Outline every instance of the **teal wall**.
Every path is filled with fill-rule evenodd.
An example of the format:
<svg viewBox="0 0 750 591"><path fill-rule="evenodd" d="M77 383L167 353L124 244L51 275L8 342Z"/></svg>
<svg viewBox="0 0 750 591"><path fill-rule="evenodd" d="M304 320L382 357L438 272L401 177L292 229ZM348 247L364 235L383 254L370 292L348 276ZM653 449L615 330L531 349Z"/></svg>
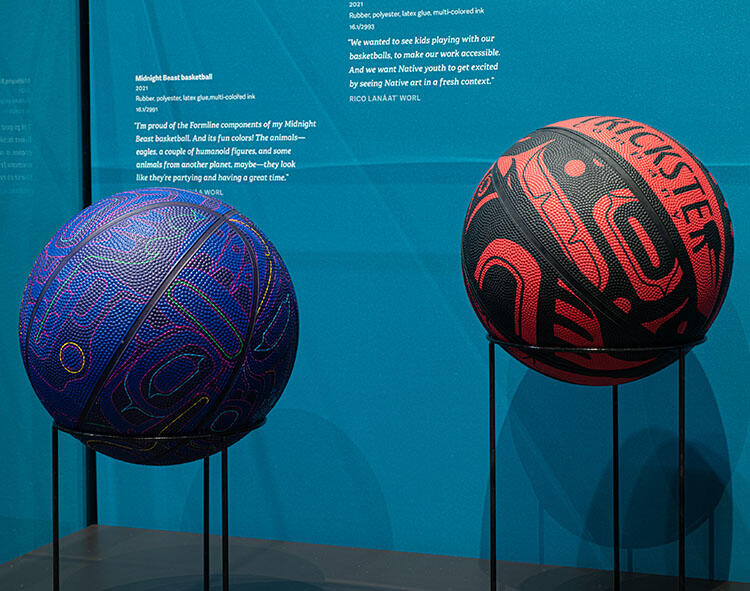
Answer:
<svg viewBox="0 0 750 591"><path fill-rule="evenodd" d="M50 542L51 532L50 418L30 388L21 359L17 335L20 301L28 274L36 258L53 233L81 207L80 116L78 21L76 2L68 0L52 3L40 0L3 0L0 23L0 162L0 206L0 333L0 373L2 380L0 387L0 447L3 451L2 474L0 481L0 563ZM82 522L82 448L63 437L61 443L61 532L65 534L80 529Z"/></svg>
<svg viewBox="0 0 750 591"><path fill-rule="evenodd" d="M487 556L488 520L486 340L464 294L458 257L460 227L473 190L491 161L524 134L548 123L583 114L615 114L647 122L679 139L704 161L724 191L734 223L736 242L735 273L726 302L705 344L688 356L688 575L750 582L750 459L746 449L750 412L745 385L750 353L746 334L750 313L742 304L748 286L750 145L743 122L748 113L750 13L744 0L708 5L702 2L569 2L490 2L481 27L496 34L502 55L495 85L487 91L434 94L421 105L374 105L365 109L347 103L347 12L339 2L290 0L235 2L101 0L92 4L93 170L95 199L134 186L134 75L141 73L213 71L229 89L244 84L260 97L250 105L223 105L207 112L213 119L312 118L320 124L298 155L302 165L286 184L227 188L222 197L258 223L284 256L298 292L301 320L299 356L289 386L265 426L230 449L232 535L465 556ZM499 555L504 560L607 568L611 567L611 483L609 390L564 385L536 375L501 353L498 359ZM676 568L676 369L621 388L623 565L641 572L674 573ZM100 458L101 519L106 524L200 532L201 476L199 464L157 469L132 466ZM14 338L8 335L7 375L16 376L17 420L1 417L17 485L0 484L4 511L40 524L37 544L45 542L48 419L25 384ZM78 177L25 201L25 216L34 218L35 243L9 260L8 276L19 278L4 300L14 316L23 279L45 237L75 209ZM446 33L472 32L478 27L458 20L441 25ZM190 111L178 105L163 106L165 119L190 118ZM29 226L16 207L6 213L14 228ZM404 24L404 36L432 24ZM23 487L33 489L40 502L30 503ZM73 107L62 126L77 123ZM8 239L8 248L20 249L19 239ZM72 443L65 457L81 455ZM28 548L11 545L8 556Z"/></svg>
<svg viewBox="0 0 750 591"><path fill-rule="evenodd" d="M224 198L259 224L283 254L297 288L301 318L300 354L288 388L265 427L230 449L232 533L237 535L465 556L487 556L488 521L486 340L464 294L458 258L460 228L471 194L489 163L521 136L543 125L583 114L613 114L644 121L679 138L707 164L724 190L736 231L735 276L727 301L705 345L688 357L688 575L750 581L750 469L745 440L750 413L745 386L750 313L741 303L747 293L750 143L742 122L747 115L750 15L744 0L713 6L698 2L489 2L483 19L408 20L379 23L372 36L492 32L502 54L495 84L488 90L424 93L420 105L351 105L348 96L348 10L339 2L310 3L299 0L236 2L139 2L110 0L96 3L92 17L94 105L94 195L103 196L134 185L133 78L138 73L214 72L216 91L244 88L258 96L251 104L201 108L202 118L216 121L298 117L319 120L319 127L297 151L301 166L284 185L224 186ZM567 386L533 374L501 353L498 362L500 558L510 560L607 568L611 566L610 395L608 389ZM623 565L639 571L670 573L676 570L676 369L622 388ZM152 470L103 461L103 517L107 523L196 531L200 529L200 466ZM190 120L199 109L168 103L153 120ZM364 10L386 9L384 2L367 1ZM406 1L399 8L424 8L423 3Z"/></svg>

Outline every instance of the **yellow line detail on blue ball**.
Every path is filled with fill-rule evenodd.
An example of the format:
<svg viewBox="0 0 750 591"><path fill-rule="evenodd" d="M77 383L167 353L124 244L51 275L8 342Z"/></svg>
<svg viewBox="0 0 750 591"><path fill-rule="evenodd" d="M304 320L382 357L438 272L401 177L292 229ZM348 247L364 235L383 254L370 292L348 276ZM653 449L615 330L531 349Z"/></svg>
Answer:
<svg viewBox="0 0 750 591"><path fill-rule="evenodd" d="M59 352L59 356L60 362L63 368L69 373L73 375L80 373L85 365L85 355L81 347L77 343L73 342L65 342L61 347ZM66 366L64 361L62 357L64 348L70 345L76 348L80 352L81 358L81 363L80 367L76 370L72 370Z"/></svg>

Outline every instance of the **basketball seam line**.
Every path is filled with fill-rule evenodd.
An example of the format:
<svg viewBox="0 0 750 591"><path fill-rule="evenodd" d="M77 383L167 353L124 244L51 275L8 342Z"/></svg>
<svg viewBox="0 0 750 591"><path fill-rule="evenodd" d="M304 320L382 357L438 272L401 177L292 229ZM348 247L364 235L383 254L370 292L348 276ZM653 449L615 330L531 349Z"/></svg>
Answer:
<svg viewBox="0 0 750 591"><path fill-rule="evenodd" d="M226 222L243 241L251 254L251 258L253 265L254 278L253 285L253 297L251 310L251 320L240 353L230 376L225 387L214 403L206 408L205 414L208 415L211 408L214 408L223 402L228 392L234 384L247 356L247 351L255 329L255 325L257 318L257 305L259 290L259 270L256 252L250 241L238 227L227 218ZM173 447L169 447L161 453L155 455L150 457L150 461L157 460L177 451L177 450L190 444L190 441L185 441ZM196 427L196 435L208 435L203 434L198 431L200 427L208 417L206 416ZM217 433L216 437L222 437L222 433Z"/></svg>
<svg viewBox="0 0 750 591"><path fill-rule="evenodd" d="M248 238L237 225L230 220L227 220L227 224L238 235L245 244L251 254L251 258L253 266L254 279L253 286L253 296L251 314L251 319L243 346L243 356L241 356L241 362L237 363L224 390L218 399L217 404L223 400L233 385L242 366L247 356L247 351L251 340L254 334L258 313L259 284L260 278L259 266L257 258L257 254L253 245Z"/></svg>
<svg viewBox="0 0 750 591"><path fill-rule="evenodd" d="M471 300L472 294L475 301L480 305L480 295L474 285L475 281L471 280L473 274L471 270L467 268L464 245L468 231L468 226L464 226L462 229L460 244L460 249L461 265L463 274L466 279L465 284L467 291L470 291L469 296ZM498 200L502 197L497 192L497 187L494 186L494 176L493 171L496 167L496 162L494 162L484 176L489 175ZM483 314L489 323L498 335L504 336L489 318L487 314ZM475 196L473 196L470 202L468 210L471 211ZM491 331L488 328L487 332L489 336ZM468 218L468 212L466 217Z"/></svg>
<svg viewBox="0 0 750 591"><path fill-rule="evenodd" d="M80 429L81 422L88 412L114 370L114 369L135 335L176 277L182 271L193 256L205 243L213 232L221 225L226 222L227 218L237 213L232 209L215 220L191 246L172 268L136 318L105 367L96 385L89 396L79 416L77 424Z"/></svg>
<svg viewBox="0 0 750 591"><path fill-rule="evenodd" d="M543 246L543 245L530 230L516 210L508 204L504 203L504 199L498 199L501 206L513 220L520 233L529 240L544 259L558 274L582 301L594 308L611 322L619 327L622 323L617 322L617 317L612 315L605 302L601 301L597 293L591 294L589 290L582 289L582 283L573 276L559 264ZM495 177L498 175L502 178L496 165L493 165L492 182L497 193L498 183ZM635 342L642 342L641 338L628 330L628 336ZM590 299L581 297L582 292L591 295ZM538 326L536 332L538 336ZM643 335L648 339L648 335Z"/></svg>
<svg viewBox="0 0 750 591"><path fill-rule="evenodd" d="M564 136L588 147L604 157L625 182L633 194L646 209L652 218L670 238L667 242L667 247L676 260L680 262L680 266L683 272L687 274L693 285L697 290L697 283L692 261L682 241L682 237L673 225L670 229L644 190L638 184L631 173L635 172L637 176L642 176L638 170L626 161L620 163L621 156L611 148L577 131L551 126L542 129ZM654 193L653 197L658 201L658 197ZM666 210L662 205L662 209L666 212Z"/></svg>
<svg viewBox="0 0 750 591"><path fill-rule="evenodd" d="M215 215L219 215L217 212L201 205L185 202L159 202L161 203L147 205L126 213L109 222L101 227L94 230L73 247L71 251L61 259L53 273L47 279L40 293L29 317L26 328L26 337L24 346L23 357L24 364L30 381L31 377L28 366L28 360L29 340L34 318L42 301L48 290L50 285L72 258L76 254L93 239L101 233L109 228L131 216L164 206L172 205L185 206L206 211Z"/></svg>
<svg viewBox="0 0 750 591"><path fill-rule="evenodd" d="M295 297L291 298L292 308L297 321L295 322L294 347L294 354L291 365L293 367L296 356L299 334L299 313L295 294ZM289 282L289 287L291 294L295 293L291 278L284 264L280 254L276 251L278 258L277 268L283 269L287 279ZM242 232L240 227L236 223L229 219L228 223L229 225L237 228L238 232L241 236L250 245L249 238ZM237 215L245 219L250 224L257 228L249 219L242 214L238 213ZM257 254L254 248L253 253L257 265ZM259 291L255 301L258 302ZM275 249L272 244L269 243L270 247ZM260 289L259 281L258 283L258 289Z"/></svg>
<svg viewBox="0 0 750 591"><path fill-rule="evenodd" d="M732 274L734 251L734 242L731 230L731 218L727 207L723 207L726 200L718 184L704 165L692 152L679 142L670 137L670 141L674 142L688 154L700 168L714 193L714 197L717 202L724 228L724 233L725 239L723 244L725 265L723 281L717 292L717 297L715 301L711 316L707 317L703 331L704 335L710 327L709 323L713 321L723 305L728 289ZM726 262L728 259L731 263L727 269Z"/></svg>
<svg viewBox="0 0 750 591"><path fill-rule="evenodd" d="M467 270L464 254L464 241L465 239L462 235L461 244L461 259L462 271L466 279L464 283L467 289L470 293L468 294L471 299L472 294L475 301L480 305L480 299L478 291L473 284L477 281L472 281L472 274L470 270ZM486 314L483 314L498 336L499 335L504 336ZM488 328L487 332L489 336L491 331ZM470 305L474 306L470 303Z"/></svg>

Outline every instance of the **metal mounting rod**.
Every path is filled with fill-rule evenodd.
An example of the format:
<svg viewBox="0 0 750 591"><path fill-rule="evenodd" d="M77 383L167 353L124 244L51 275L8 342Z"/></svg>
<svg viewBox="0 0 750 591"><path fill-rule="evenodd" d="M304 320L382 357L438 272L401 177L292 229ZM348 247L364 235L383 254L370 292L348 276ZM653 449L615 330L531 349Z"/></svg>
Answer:
<svg viewBox="0 0 750 591"><path fill-rule="evenodd" d="M613 585L614 591L619 591L621 583L620 550L620 519L619 496L619 413L618 384L612 385L612 425L613 491Z"/></svg>
<svg viewBox="0 0 750 591"><path fill-rule="evenodd" d="M497 542L496 519L496 435L495 412L495 352L494 343L490 341L489 346L489 437L490 477L490 587L491 591L497 591Z"/></svg>

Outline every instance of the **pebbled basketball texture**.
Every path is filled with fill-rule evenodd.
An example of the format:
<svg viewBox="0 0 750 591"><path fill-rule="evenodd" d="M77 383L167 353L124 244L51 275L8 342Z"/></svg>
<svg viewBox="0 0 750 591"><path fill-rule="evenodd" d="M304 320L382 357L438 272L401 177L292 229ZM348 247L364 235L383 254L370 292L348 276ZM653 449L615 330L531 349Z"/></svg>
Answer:
<svg viewBox="0 0 750 591"><path fill-rule="evenodd" d="M598 116L570 119L544 127L518 141L494 163L477 188L464 221L461 255L464 280L472 306L488 333L499 341L549 347L645 348L678 345L700 339L710 327L725 297L730 279L733 255L732 229L726 203L713 177L687 149L667 135L647 125L619 117ZM530 352L507 346L506 350L532 368L557 379L580 384L605 385L627 382L653 373L677 359L677 351L583 353L579 352Z"/></svg>
<svg viewBox="0 0 750 591"><path fill-rule="evenodd" d="M210 197L179 189L157 188L123 192L88 207L63 226L42 251L31 271L22 301L19 328L21 351L29 379L41 402L61 427L94 434L81 440L95 450L125 461L146 464L176 464L205 457L240 439L244 430L260 425L286 386L294 362L298 337L298 316L295 294L287 269L274 247L254 224L230 207ZM142 441L135 436L181 436L176 440Z"/></svg>

